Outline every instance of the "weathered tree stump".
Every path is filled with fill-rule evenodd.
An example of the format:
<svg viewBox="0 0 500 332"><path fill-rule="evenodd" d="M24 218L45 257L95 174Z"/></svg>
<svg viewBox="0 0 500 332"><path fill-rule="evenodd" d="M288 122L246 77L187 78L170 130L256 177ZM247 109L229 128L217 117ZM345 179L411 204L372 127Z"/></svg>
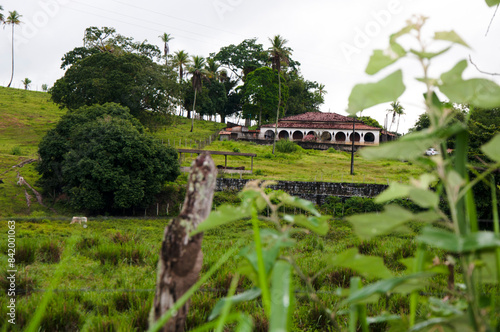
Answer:
<svg viewBox="0 0 500 332"><path fill-rule="evenodd" d="M182 210L179 214L165 229L158 265L157 283L153 308L151 314L151 322L155 322L167 311L172 308L175 302L197 281L202 265L203 255L201 249L203 235L202 232L192 237L188 236L201 222L207 218L211 210L216 180L217 171L210 155L203 153L193 163L189 177L186 195ZM189 307L189 300L178 310L177 314L166 323L161 331L184 331L186 318Z"/></svg>

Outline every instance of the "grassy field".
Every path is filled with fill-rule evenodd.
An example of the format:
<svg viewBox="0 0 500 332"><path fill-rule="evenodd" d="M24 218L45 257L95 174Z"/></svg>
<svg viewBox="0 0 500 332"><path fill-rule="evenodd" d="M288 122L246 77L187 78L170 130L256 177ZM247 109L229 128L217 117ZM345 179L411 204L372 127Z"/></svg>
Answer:
<svg viewBox="0 0 500 332"><path fill-rule="evenodd" d="M47 93L0 87L0 163L3 169L4 159L11 155L31 157L36 157L38 143L47 131L55 126L59 119L66 111L61 109L50 100L50 95Z"/></svg>
<svg viewBox="0 0 500 332"><path fill-rule="evenodd" d="M16 261L18 265L17 296L17 324L13 326L1 320L0 331L22 331L33 314L49 286L65 250L69 258L62 274L62 279L42 321L42 331L144 331L147 326L147 319L154 294L153 290L156 282L156 267L163 229L168 221L160 219L91 219L86 229L77 224L69 225L69 219L45 218L29 218L16 221ZM398 275L404 272L404 266L398 260L414 254L416 247L413 234L380 238L375 241L361 242L352 233L348 223L339 220L330 222L331 229L325 237L303 233L295 234L295 245L284 252L286 256L294 257L299 267L310 276L322 271L312 282L318 296L326 307L333 308L341 298L334 293L339 287L347 288L350 276L356 275L351 270L327 268L328 257L348 248L357 247L364 254L381 256L389 269ZM187 324L188 330L205 322L216 302L227 293L231 279L238 269L239 259L235 255L194 295ZM251 225L247 222L240 222L231 226L218 229L206 233L203 242L204 261L202 273L207 271L238 239L245 239L245 245L251 242L250 234ZM294 284L299 297L294 316L294 331L327 331L333 328L324 311L304 297L305 283L297 277ZM393 313L408 312L408 298L396 294L369 306L369 316L384 310ZM267 321L263 313L260 301L255 300L250 303L239 305L239 309L250 313L255 321L256 331L267 331ZM445 277L433 279L425 291L438 293L446 284ZM0 264L7 267L6 241L2 241L0 247ZM7 297L0 297L0 315L5 318ZM250 288L252 284L250 280L244 278L238 286L239 291ZM9 286L3 273L0 277L0 287L3 293ZM339 316L337 320L340 326L345 326L348 316ZM6 222L1 222L0 235L7 236ZM372 325L373 330L386 330L386 324ZM71 238L75 241L74 249L67 248ZM437 252L442 260L445 253ZM418 229L421 225L415 224L413 228Z"/></svg>
<svg viewBox="0 0 500 332"><path fill-rule="evenodd" d="M195 120L194 131L190 132L191 120L182 117L172 116L172 124L151 133L167 145L185 148L198 148L200 142L211 143L204 149L238 152L256 153L258 157L254 158L254 174L243 177L276 180L382 183L385 184L389 181L399 181L406 182L412 177L418 176L423 170L409 163L388 161L384 162L369 162L355 155L355 176L350 176L350 154L333 150L325 151L306 150L302 149L290 154L277 153L273 156L271 146L262 146L246 142L233 142L211 141L210 136L224 128L225 124ZM20 215L39 215L46 216L55 215L52 211L38 204L34 198L34 193L29 189L17 185L18 175L24 177L30 185L39 191L35 185L38 175L35 170L36 163L26 165L21 168L11 168L27 159L37 159L37 146L44 134L56 124L58 120L65 112L51 102L47 93L5 88L0 87L0 178L4 183L0 185L0 217ZM249 170L251 161L249 157L237 157L229 156L227 166L244 166ZM181 164L187 167L197 155L186 155ZM224 165L224 156L214 156L216 164ZM32 196L30 208L26 205L26 194ZM60 213L64 213L64 207L55 209ZM182 183L186 179L182 177L178 180Z"/></svg>

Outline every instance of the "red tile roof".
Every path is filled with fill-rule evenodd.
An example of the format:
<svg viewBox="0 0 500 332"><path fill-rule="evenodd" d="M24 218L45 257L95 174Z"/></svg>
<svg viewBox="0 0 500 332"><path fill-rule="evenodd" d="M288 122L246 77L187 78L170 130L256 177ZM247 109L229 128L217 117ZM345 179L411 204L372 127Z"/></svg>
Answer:
<svg viewBox="0 0 500 332"><path fill-rule="evenodd" d="M290 121L294 122L301 121L328 122L352 122L352 118L335 113L310 112L301 114L287 117L281 119L281 121L286 121L286 122Z"/></svg>
<svg viewBox="0 0 500 332"><path fill-rule="evenodd" d="M347 130L352 129L352 124L336 123L312 123L296 122L292 122L288 123L278 122L278 128L294 128L317 129L338 129ZM382 129L362 124L364 123L355 123L355 130L375 130L379 131ZM267 124L262 126L262 128L274 128L274 124Z"/></svg>

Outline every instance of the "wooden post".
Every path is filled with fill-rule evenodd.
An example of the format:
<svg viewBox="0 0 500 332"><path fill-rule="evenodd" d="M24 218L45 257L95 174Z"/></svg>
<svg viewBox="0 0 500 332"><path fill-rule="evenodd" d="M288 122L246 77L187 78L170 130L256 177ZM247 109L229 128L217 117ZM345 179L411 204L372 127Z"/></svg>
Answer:
<svg viewBox="0 0 500 332"><path fill-rule="evenodd" d="M203 235L202 232L192 237L188 236L201 222L207 218L211 210L217 171L213 161L209 154L203 153L193 162L189 176L186 195L183 207L178 217L173 220L165 229L158 266L157 282L154 301L151 314L151 323L155 322L167 311L171 308L174 304L197 280L202 266L203 256L201 249ZM179 310L163 327L161 331L165 332L178 331L184 331L189 305L189 300Z"/></svg>

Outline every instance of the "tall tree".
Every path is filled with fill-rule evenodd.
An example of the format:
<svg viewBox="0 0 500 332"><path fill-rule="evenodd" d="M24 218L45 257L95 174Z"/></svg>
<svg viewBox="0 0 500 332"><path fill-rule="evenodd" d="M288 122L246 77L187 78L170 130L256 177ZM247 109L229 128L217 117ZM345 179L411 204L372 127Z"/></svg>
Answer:
<svg viewBox="0 0 500 332"><path fill-rule="evenodd" d="M392 114L392 119L391 124L389 127L389 132L391 128L396 119L396 117L398 118L396 132L397 135L399 124L400 116L405 114L404 109L404 107L397 101L391 103L391 109L388 109L387 112L391 114Z"/></svg>
<svg viewBox="0 0 500 332"><path fill-rule="evenodd" d="M192 65L189 67L188 72L192 77L192 84L194 91L194 99L192 113L191 115L192 121L190 133L193 131L194 123L195 108L196 104L196 98L197 92L201 92L202 88L202 80L207 78L208 73L205 68L205 58L198 56L192 56Z"/></svg>
<svg viewBox="0 0 500 332"><path fill-rule="evenodd" d="M178 51L174 52L173 59L173 66L179 68L179 85L182 86L183 79L184 75L184 67L189 65L190 61L188 53L183 50ZM180 102L179 105L179 115L183 114L182 113L181 107L182 107ZM179 100L183 100L181 96L179 96ZM180 89L181 95L182 93L182 89Z"/></svg>
<svg viewBox="0 0 500 332"><path fill-rule="evenodd" d="M273 155L275 152L275 147L277 136L277 129L279 117L279 113L281 102L281 70L282 64L288 64L291 53L291 48L284 46L288 41L279 35L275 35L273 39L269 38L270 43L271 41L271 46L268 51L269 51L272 69L277 71L278 75L278 104L276 114L275 135L273 143Z"/></svg>
<svg viewBox="0 0 500 332"><path fill-rule="evenodd" d="M171 37L170 34L166 33L163 33L163 34L159 36L164 44L164 50L165 64L168 65L168 61L169 47L168 42L175 38L173 37Z"/></svg>
<svg viewBox="0 0 500 332"><path fill-rule="evenodd" d="M0 23L4 23L4 14L2 13L3 9L3 8L0 4Z"/></svg>
<svg viewBox="0 0 500 332"><path fill-rule="evenodd" d="M265 66L268 59L268 55L263 49L262 45L256 43L256 38L251 39L246 39L238 45L231 45L221 48L219 52L210 54L210 55L223 66L227 68L232 72L240 79L244 80L248 74L258 68Z"/></svg>
<svg viewBox="0 0 500 332"><path fill-rule="evenodd" d="M12 25L12 46L11 51L12 61L12 65L11 76L10 81L7 87L10 87L13 79L14 71L14 27L17 25L21 24L20 18L23 16L18 13L18 12L14 10L15 11L9 12L9 16L5 19L5 24L9 24Z"/></svg>
<svg viewBox="0 0 500 332"><path fill-rule="evenodd" d="M25 79L21 81L23 83L25 90L27 90L32 82L29 78L25 78Z"/></svg>
<svg viewBox="0 0 500 332"><path fill-rule="evenodd" d="M245 119L250 119L257 120L259 126L262 125L263 121L267 123L272 121L274 107L278 101L278 83L279 81L275 74L275 71L268 67L262 67L248 74L243 89L243 111ZM288 95L288 87L282 83L281 90L282 88L284 102L281 106L282 111Z"/></svg>
<svg viewBox="0 0 500 332"><path fill-rule="evenodd" d="M184 75L184 67L188 66L190 63L190 61L188 53L183 50L178 51L174 52L173 62L174 66L179 68L179 83L181 83L183 79Z"/></svg>

